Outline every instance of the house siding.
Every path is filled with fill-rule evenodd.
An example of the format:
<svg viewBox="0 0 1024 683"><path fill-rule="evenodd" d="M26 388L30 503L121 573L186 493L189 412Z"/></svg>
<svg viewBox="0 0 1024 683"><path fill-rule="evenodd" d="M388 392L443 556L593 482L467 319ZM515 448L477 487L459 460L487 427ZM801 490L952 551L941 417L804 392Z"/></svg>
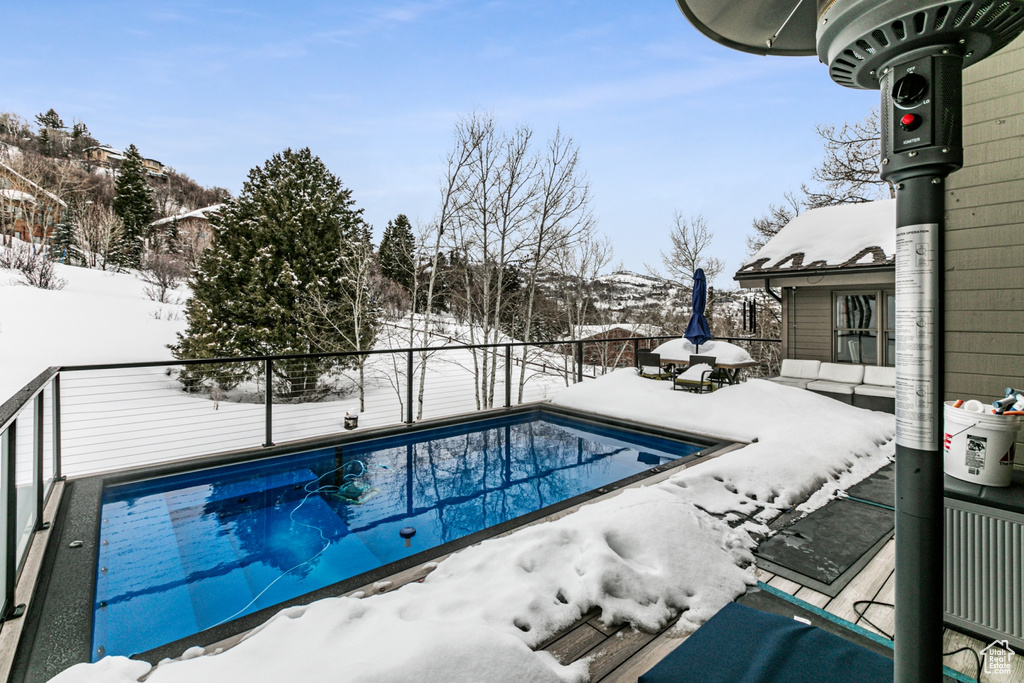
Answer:
<svg viewBox="0 0 1024 683"><path fill-rule="evenodd" d="M945 393L946 399L973 398L989 402L1002 396L1005 387L1024 388L1024 41L1020 38L996 55L964 71L964 168L949 177L946 184L945 243Z"/></svg>
<svg viewBox="0 0 1024 683"><path fill-rule="evenodd" d="M791 289L790 308L787 316L790 326L788 330L788 353L786 357L830 362L832 358L831 340L832 336L831 309L832 303L831 290L826 288L812 288L803 287Z"/></svg>

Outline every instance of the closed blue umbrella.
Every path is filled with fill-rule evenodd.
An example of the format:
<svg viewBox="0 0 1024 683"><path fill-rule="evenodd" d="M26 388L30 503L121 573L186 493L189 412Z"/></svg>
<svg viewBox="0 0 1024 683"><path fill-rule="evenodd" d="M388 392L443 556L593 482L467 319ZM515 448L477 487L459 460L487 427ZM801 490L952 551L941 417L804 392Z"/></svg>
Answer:
<svg viewBox="0 0 1024 683"><path fill-rule="evenodd" d="M706 343L712 339L708 323L704 315L706 303L707 287L706 278L702 268L698 268L693 277L694 282L692 296L692 314L685 331L684 337L696 346L698 352L700 345Z"/></svg>

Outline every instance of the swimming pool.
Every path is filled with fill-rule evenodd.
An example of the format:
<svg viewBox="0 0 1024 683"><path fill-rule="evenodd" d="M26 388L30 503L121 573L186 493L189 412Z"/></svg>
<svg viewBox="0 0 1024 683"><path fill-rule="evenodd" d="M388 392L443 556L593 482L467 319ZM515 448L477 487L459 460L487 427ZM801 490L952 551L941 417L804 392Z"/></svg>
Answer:
<svg viewBox="0 0 1024 683"><path fill-rule="evenodd" d="M546 412L536 411L405 434L107 487L103 491L92 634L92 657L140 653L347 580L504 523L695 453L707 447L603 426Z"/></svg>

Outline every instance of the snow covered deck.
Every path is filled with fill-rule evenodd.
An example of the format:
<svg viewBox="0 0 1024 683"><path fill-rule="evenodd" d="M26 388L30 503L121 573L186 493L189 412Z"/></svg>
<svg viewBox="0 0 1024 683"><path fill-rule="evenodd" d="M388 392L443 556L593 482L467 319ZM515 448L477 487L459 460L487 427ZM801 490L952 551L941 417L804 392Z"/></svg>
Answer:
<svg viewBox="0 0 1024 683"><path fill-rule="evenodd" d="M634 681L731 600L744 595L759 581L865 628L891 628L892 610L873 605L862 618L852 607L857 599L892 600L892 541L834 599L755 567L752 551L786 516L815 510L892 460L894 416L861 410L812 393L757 380L702 395L673 392L669 383L643 379L627 368L568 388L553 398L552 403L572 410L736 442L710 457L653 476L638 483L364 587L349 594L286 609L256 629L208 647L192 647L177 660L156 665L115 657L67 669L56 681L205 681L296 678L362 681ZM947 661L972 674L973 658ZM963 642L966 636L949 631L946 642Z"/></svg>

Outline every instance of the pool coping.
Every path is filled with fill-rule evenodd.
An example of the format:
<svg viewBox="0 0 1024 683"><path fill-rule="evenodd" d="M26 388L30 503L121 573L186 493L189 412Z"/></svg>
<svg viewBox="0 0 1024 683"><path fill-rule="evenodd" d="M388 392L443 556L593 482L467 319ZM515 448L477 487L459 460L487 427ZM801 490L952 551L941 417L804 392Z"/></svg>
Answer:
<svg viewBox="0 0 1024 683"><path fill-rule="evenodd" d="M132 656L154 664L162 659L177 657L190 646L206 647L234 638L258 626L284 608L330 597L345 595L493 537L506 534L571 508L678 468L684 468L732 446L731 442L536 401L513 407L467 413L405 425L337 433L263 448L248 448L174 462L136 467L67 480L52 531L46 539L46 550L15 656L10 681L46 680L74 664L91 660L92 621L103 487L114 485L359 441L396 436L501 417L537 412L565 416L579 421L702 446L702 450L516 518L479 531L225 623ZM72 541L83 541L80 547L68 548Z"/></svg>

